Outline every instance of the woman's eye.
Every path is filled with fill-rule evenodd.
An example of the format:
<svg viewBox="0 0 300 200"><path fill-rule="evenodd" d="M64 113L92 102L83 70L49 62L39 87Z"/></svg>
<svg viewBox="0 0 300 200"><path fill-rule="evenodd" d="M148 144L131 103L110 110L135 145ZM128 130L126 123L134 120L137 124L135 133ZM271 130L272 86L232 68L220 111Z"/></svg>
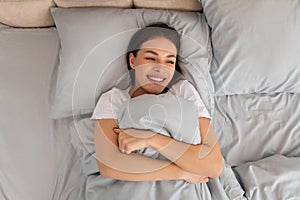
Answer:
<svg viewBox="0 0 300 200"><path fill-rule="evenodd" d="M172 61L169 61L166 63L171 64L172 64L172 65L176 62Z"/></svg>
<svg viewBox="0 0 300 200"><path fill-rule="evenodd" d="M147 60L155 61L155 58L149 57L144 58Z"/></svg>

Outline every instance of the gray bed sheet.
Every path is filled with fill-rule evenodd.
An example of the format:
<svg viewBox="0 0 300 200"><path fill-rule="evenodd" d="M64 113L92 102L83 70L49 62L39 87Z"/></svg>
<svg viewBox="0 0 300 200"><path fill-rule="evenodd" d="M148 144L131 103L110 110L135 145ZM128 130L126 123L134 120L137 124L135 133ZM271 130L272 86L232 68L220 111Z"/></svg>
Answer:
<svg viewBox="0 0 300 200"><path fill-rule="evenodd" d="M256 200L266 199L279 200L299 200L300 198L300 157L288 157L278 154L268 157L255 162L251 162L243 164L235 168L234 169L241 184L246 191L246 195L247 199Z"/></svg>
<svg viewBox="0 0 300 200"><path fill-rule="evenodd" d="M255 161L268 157L275 154L281 154L290 157L299 157L300 155L300 107L300 94L286 93L276 93L274 94L258 94L236 95L232 95L215 97L216 103L216 111L214 117L215 124L214 128L218 138L224 158L232 166L237 166L248 162Z"/></svg>
<svg viewBox="0 0 300 200"><path fill-rule="evenodd" d="M300 103L300 94L286 93L276 93L274 94L257 94L237 95L219 96L215 98L216 102L216 111L214 117L214 128L217 135L224 158L232 168L241 186L245 192L245 198L253 200L269 199L276 200L289 199L296 200L300 199L300 176L299 172L300 166ZM217 185L225 185L221 183L217 182Z"/></svg>
<svg viewBox="0 0 300 200"><path fill-rule="evenodd" d="M50 197L51 200L80 200L84 199L85 192L86 176L83 174L80 162L75 150L72 145L71 142L69 127L70 123L72 123L74 119L72 118L67 118L59 120L52 120L52 132L59 135L65 135L61 142L59 149L55 153L59 155L57 160L58 164L57 165L57 172L54 178L53 183L51 187L52 189Z"/></svg>

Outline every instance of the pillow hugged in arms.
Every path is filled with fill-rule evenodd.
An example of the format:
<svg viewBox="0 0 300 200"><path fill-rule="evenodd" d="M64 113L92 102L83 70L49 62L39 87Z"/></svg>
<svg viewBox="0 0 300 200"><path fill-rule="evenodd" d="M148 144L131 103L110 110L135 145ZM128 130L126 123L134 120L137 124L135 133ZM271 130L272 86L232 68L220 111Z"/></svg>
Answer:
<svg viewBox="0 0 300 200"><path fill-rule="evenodd" d="M56 24L61 42L60 64L58 69L56 91L54 102L52 102L51 117L56 119L75 115L90 114L94 111L96 103L100 95L115 86L124 89L129 85L129 81L119 81L124 79L120 79L128 72L125 58L128 44L133 34L140 28L152 23L163 22L175 28L181 34L181 46L179 63L183 74L189 81L193 83L200 94L202 100L209 112L213 115L213 99L212 97L214 92L211 78L209 72L212 56L209 35L209 30L203 15L199 13L184 12L161 10L125 9L107 8L53 8L51 11Z"/></svg>
<svg viewBox="0 0 300 200"><path fill-rule="evenodd" d="M198 117L196 112L196 108L193 102L174 95L170 93L160 94L161 95L146 94L129 100L124 102L120 110L118 117L119 127L123 129L134 128L144 130L151 130L183 142L193 144L199 144L201 141L198 122ZM93 132L95 126L94 121L88 118L73 122L70 127L71 133L71 142L76 150L81 162L84 173L88 175L99 172L95 157L95 152ZM163 159L167 159L155 151L149 148L139 150L139 153L154 158Z"/></svg>
<svg viewBox="0 0 300 200"><path fill-rule="evenodd" d="M200 144L201 142L199 127L198 116L196 112L197 109L193 101L187 100L171 93L166 93L158 95L150 94L146 94L125 101L120 109L118 117L119 128L124 129L130 128L148 130L168 136L180 141L191 144Z"/></svg>

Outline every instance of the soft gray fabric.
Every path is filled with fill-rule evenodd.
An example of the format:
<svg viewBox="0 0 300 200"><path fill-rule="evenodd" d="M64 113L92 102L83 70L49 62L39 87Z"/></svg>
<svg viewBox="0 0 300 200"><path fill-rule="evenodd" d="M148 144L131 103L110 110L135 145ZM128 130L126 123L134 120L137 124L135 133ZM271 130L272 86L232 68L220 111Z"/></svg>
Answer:
<svg viewBox="0 0 300 200"><path fill-rule="evenodd" d="M82 118L84 119L78 121L74 120L70 125L71 142L77 153L77 155L80 159L83 172L86 175L88 175L99 172L99 170L95 157L94 136L94 134L95 122L89 118Z"/></svg>
<svg viewBox="0 0 300 200"><path fill-rule="evenodd" d="M87 178L83 170L80 160L77 155L76 151L71 144L70 139L71 141L72 134L69 130L69 125L75 120L71 118L67 118L62 120L55 120L52 126L52 132L56 137L53 139L60 141L60 145L56 147L57 151L57 160L58 164L57 168L57 172L54 177L55 178L51 188L52 190L50 199L61 199L84 200L86 183ZM63 138L61 137L63 134Z"/></svg>
<svg viewBox="0 0 300 200"><path fill-rule="evenodd" d="M147 94L139 96L124 102L120 110L118 117L118 124L121 129L128 129L128 128L148 130L168 136L180 141L191 144L200 144L201 142L199 127L198 117L196 112L196 108L193 102L182 98L171 93L167 92L168 93L157 95L151 94Z"/></svg>
<svg viewBox="0 0 300 200"><path fill-rule="evenodd" d="M245 193L235 175L230 165L224 160L224 166L222 174L216 179L211 179L208 183L208 185L212 195L212 199L217 200L243 200L247 199L244 196Z"/></svg>
<svg viewBox="0 0 300 200"><path fill-rule="evenodd" d="M216 89L216 95L246 94L251 93L268 93L285 92L300 93L300 42L299 38L300 32L300 6L299 1L291 0L230 0L201 0L204 9L204 13L211 28L211 37L214 54L213 66L211 70Z"/></svg>
<svg viewBox="0 0 300 200"><path fill-rule="evenodd" d="M206 184L190 184L183 181L160 181L138 182L120 181L108 178L103 177L98 175L92 175L88 177L87 181L86 194L86 199L91 200L107 199L116 200L122 200L126 199L135 200L158 200L162 199L171 200L210 200L210 194ZM199 192L197 195L195 191Z"/></svg>
<svg viewBox="0 0 300 200"><path fill-rule="evenodd" d="M0 199L15 199L34 200L49 199L55 176L57 172L58 154L62 146L60 142L61 135L55 135L50 128L50 121L48 118L48 97L50 86L51 75L56 65L58 59L59 43L59 39L55 28L25 29L12 28L0 24L0 133Z"/></svg>
<svg viewBox="0 0 300 200"><path fill-rule="evenodd" d="M254 162L247 163L235 168L234 169L238 175L240 181L242 185L246 192L247 199L256 200L269 199L276 200L280 200L287 199L296 200L300 199L300 189L299 191L300 183L300 157L293 157L289 158L281 155L273 155L273 156Z"/></svg>
<svg viewBox="0 0 300 200"><path fill-rule="evenodd" d="M262 95L255 94L224 96L216 97L216 101L215 124L214 129L217 135L218 139L224 158L231 166L235 166L252 161L256 161L274 154L282 154L288 156L300 156L300 125L299 121L300 117L300 94L279 93L274 95L260 94Z"/></svg>
<svg viewBox="0 0 300 200"><path fill-rule="evenodd" d="M91 113L94 109L97 101L100 95L114 86L127 71L125 56L128 44L131 37L138 29L152 23L161 22L165 22L179 31L181 35L181 43L182 47L179 53L181 57L179 63L183 69L183 73L187 79L191 81L196 86L205 105L209 112L212 113L213 105L213 86L209 71L212 55L209 36L209 30L203 15L199 13L169 11L164 10L122 9L96 8L71 8L67 9L59 8L53 8L52 13L54 19L60 36L62 49L61 50L57 84L57 90L52 108L52 117L55 118ZM128 85L124 84L121 86L125 87Z"/></svg>

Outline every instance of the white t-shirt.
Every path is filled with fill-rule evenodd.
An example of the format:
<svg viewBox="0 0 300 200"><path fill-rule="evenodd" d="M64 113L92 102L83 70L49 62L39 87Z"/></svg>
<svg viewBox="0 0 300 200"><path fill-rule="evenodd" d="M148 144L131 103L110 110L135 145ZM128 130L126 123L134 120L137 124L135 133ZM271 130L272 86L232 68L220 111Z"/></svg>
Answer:
<svg viewBox="0 0 300 200"><path fill-rule="evenodd" d="M115 87L103 94L101 96L92 115L91 119L117 119L118 114L120 108L124 102L131 98L129 94L130 87L124 90L119 89ZM183 98L194 102L197 109L198 117L205 117L211 119L211 117L203 103L200 97L198 92L196 90L193 85L186 80L181 80L176 83L172 85L168 92Z"/></svg>

